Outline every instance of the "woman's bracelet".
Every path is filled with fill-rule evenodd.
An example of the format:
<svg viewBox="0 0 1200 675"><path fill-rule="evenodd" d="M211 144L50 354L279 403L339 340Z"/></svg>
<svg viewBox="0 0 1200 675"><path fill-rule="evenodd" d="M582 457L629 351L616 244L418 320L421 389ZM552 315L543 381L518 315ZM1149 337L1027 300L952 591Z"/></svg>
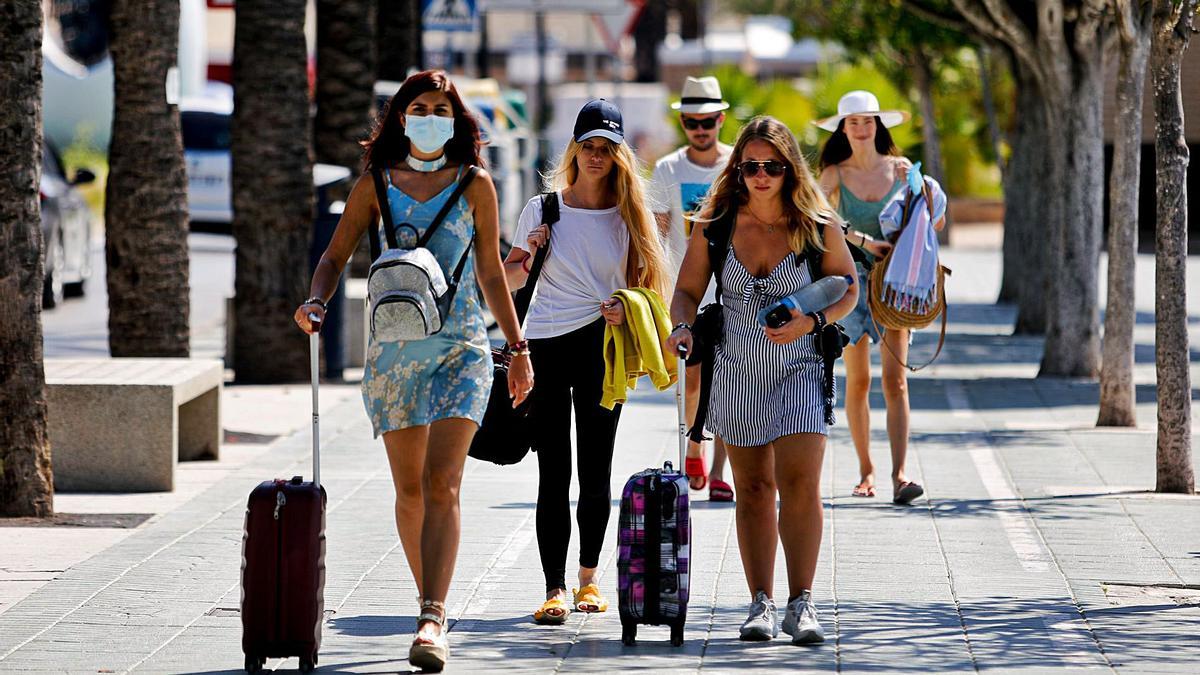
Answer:
<svg viewBox="0 0 1200 675"><path fill-rule="evenodd" d="M307 299L303 304L307 305L310 304L315 304L319 306L324 310L328 311L327 310L326 302L318 297L314 296Z"/></svg>
<svg viewBox="0 0 1200 675"><path fill-rule="evenodd" d="M524 339L512 343L514 344L509 345L509 351L514 355L522 353L527 354L529 353L529 345L528 340Z"/></svg>
<svg viewBox="0 0 1200 675"><path fill-rule="evenodd" d="M806 314L814 320L814 327L810 333L811 334L819 334L827 324L826 318L823 312L819 311L816 311Z"/></svg>
<svg viewBox="0 0 1200 675"><path fill-rule="evenodd" d="M687 322L681 322L672 327L672 333L680 329L685 329L690 332L692 332L692 325Z"/></svg>
<svg viewBox="0 0 1200 675"><path fill-rule="evenodd" d="M525 273L530 274L531 272L531 262L532 256L526 256L521 262L522 269Z"/></svg>
<svg viewBox="0 0 1200 675"><path fill-rule="evenodd" d="M860 232L861 242L860 247L866 248L865 247L865 246L867 239L867 235L864 233Z"/></svg>

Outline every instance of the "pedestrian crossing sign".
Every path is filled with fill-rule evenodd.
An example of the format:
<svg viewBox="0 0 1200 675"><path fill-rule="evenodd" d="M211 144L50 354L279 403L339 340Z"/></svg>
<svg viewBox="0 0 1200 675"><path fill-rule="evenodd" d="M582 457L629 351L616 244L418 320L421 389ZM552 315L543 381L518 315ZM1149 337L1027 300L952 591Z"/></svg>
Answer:
<svg viewBox="0 0 1200 675"><path fill-rule="evenodd" d="M422 28L426 30L457 31L474 31L477 15L477 0L422 0Z"/></svg>

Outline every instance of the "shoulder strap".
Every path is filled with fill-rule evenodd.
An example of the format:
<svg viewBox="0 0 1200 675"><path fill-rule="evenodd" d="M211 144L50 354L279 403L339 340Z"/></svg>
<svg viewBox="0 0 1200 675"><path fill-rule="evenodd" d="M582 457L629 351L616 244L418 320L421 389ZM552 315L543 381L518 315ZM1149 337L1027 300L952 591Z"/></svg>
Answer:
<svg viewBox="0 0 1200 675"><path fill-rule="evenodd" d="M716 281L716 299L719 304L722 296L722 273L728 251L730 246L737 215L736 208L731 208L727 213L704 228L703 233L707 240L707 247L711 269Z"/></svg>
<svg viewBox="0 0 1200 675"><path fill-rule="evenodd" d="M524 286L517 291L514 303L519 324L523 324L526 315L538 280L548 253L549 243L549 238L546 246L541 247L535 254L528 277ZM542 223L552 229L554 224L560 219L559 197L557 191L541 194Z"/></svg>
<svg viewBox="0 0 1200 675"><path fill-rule="evenodd" d="M434 233L457 202L478 173L478 166L470 165L459 181L455 189L431 222L424 234L418 241L417 247L426 247Z"/></svg>
<svg viewBox="0 0 1200 675"><path fill-rule="evenodd" d="M397 248L395 230L383 174L386 169L377 167L371 170L375 186L377 203L382 219L389 248ZM377 225L371 222L368 229L372 261L378 259L382 252Z"/></svg>

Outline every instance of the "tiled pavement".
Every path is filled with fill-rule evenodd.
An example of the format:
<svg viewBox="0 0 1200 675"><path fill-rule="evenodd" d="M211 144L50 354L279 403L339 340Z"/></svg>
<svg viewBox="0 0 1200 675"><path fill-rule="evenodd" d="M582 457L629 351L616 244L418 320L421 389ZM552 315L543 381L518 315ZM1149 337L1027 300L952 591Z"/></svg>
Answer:
<svg viewBox="0 0 1200 675"><path fill-rule="evenodd" d="M891 506L886 486L875 499L851 498L857 467L844 425L834 429L822 474L827 516L815 594L829 640L820 647L797 648L785 641L744 645L735 638L747 601L731 506L694 501L694 573L686 645L671 649L665 629L641 628L637 647L623 647L617 613L572 617L565 627L536 627L529 618L542 590L533 519L537 460L503 468L471 462L463 485L463 544L451 596L453 671L725 671L739 669L900 672L1094 670L1195 672L1200 659L1200 523L1197 498L1154 495L1153 386L1139 390L1139 430L1094 430L1096 384L1091 382L1033 379L1040 347L1036 340L1001 337L1011 314L973 296L970 259L954 272L958 293L946 352L938 365L911 380L913 437L910 472L930 496L905 509ZM271 444L106 549L76 563L0 614L0 672L236 672L242 665L237 586L245 496L261 479L309 472L309 438L304 428ZM329 492L327 609L320 672L403 673L415 612L415 590L395 535L387 464L352 394L333 405L323 418L323 474ZM639 391L623 415L614 470L614 491L628 474L673 455L674 405L669 394ZM873 455L882 475L889 469L880 396L876 382ZM602 555L602 587L612 596L616 585L612 536ZM293 659L269 662L267 668L296 669ZM1145 382L1146 358L1139 351L1139 382ZM4 528L0 542L29 530ZM934 336L921 335L917 348L927 350ZM780 553L777 587L785 590Z"/></svg>

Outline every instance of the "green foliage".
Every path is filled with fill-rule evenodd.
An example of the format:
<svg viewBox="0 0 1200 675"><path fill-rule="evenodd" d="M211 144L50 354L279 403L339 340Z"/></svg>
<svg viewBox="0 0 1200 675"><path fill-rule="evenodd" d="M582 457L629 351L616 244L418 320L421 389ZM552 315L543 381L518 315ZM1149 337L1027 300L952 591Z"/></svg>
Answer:
<svg viewBox="0 0 1200 675"><path fill-rule="evenodd" d="M75 134L70 145L61 151L61 157L65 174L69 179L82 167L95 173L96 179L93 183L77 186L95 216L102 217L104 213L104 200L106 180L108 171L108 161L106 152L97 146L94 140L94 130L89 123L81 123L76 129Z"/></svg>

